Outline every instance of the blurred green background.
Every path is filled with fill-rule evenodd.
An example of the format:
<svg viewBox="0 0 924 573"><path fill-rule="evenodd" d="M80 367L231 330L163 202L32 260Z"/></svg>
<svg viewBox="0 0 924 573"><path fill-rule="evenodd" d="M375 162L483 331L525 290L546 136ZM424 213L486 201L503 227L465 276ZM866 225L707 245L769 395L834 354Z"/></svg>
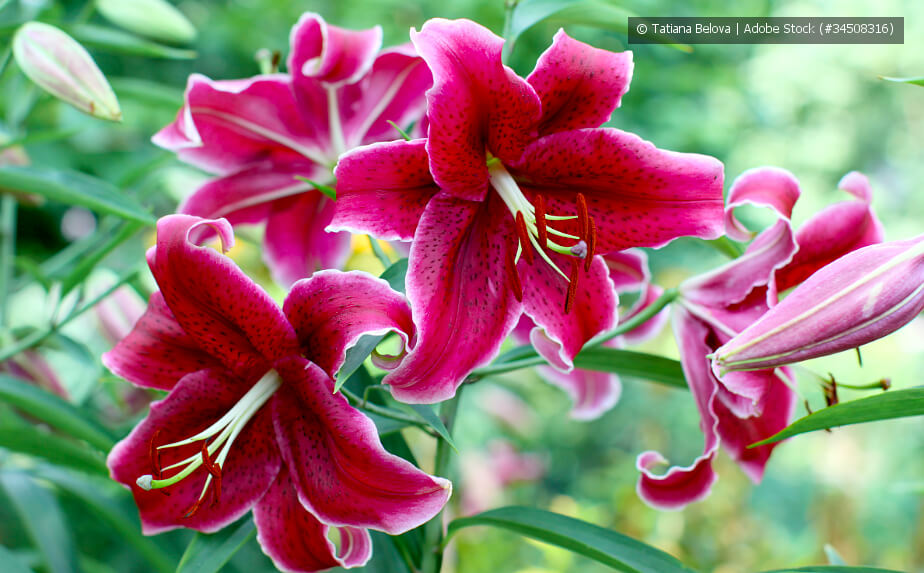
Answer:
<svg viewBox="0 0 924 573"><path fill-rule="evenodd" d="M500 438L534 458L544 471L476 503L534 505L588 520L656 545L703 572L732 573L827 562L823 546L830 544L848 564L866 564L913 572L924 572L924 425L920 417L798 436L775 451L763 483L754 487L728 458L720 455L717 468L721 477L710 498L679 512L655 512L635 496L635 455L650 448L662 451L675 463L687 465L702 449L695 406L686 392L626 379L621 402L593 423L572 421L564 394L527 371L479 383L466 391L456 435L467 480L456 484L456 501L464 499L466 482L478 489L477 475L497 471L486 452ZM797 224L828 203L845 198L834 187L846 172L857 169L869 175L875 191L874 205L892 241L921 233L924 216L924 88L881 81L878 76L924 76L924 1L664 1L612 2L645 16L905 16L905 45L697 45L691 54L658 45L635 46L633 84L611 123L668 149L714 155L725 163L727 183L746 168L773 164L790 170L801 180L803 193L794 218ZM303 11L318 11L332 24L355 28L382 25L387 45L407 41L407 31L431 17L471 18L501 33L504 0L333 0L325 2L268 0L182 1L177 4L199 30L194 60L159 60L90 49L121 99L125 121L117 126L95 121L39 93L12 65L0 78L0 109L11 137L42 130L74 130L68 138L23 147L34 164L77 169L116 182L146 166L133 191L163 215L202 178L149 144L150 135L174 118L188 74L196 71L217 79L247 77L259 71L253 54L262 47L287 53L289 29ZM457 536L446 571L472 572L603 571L602 567L569 553L495 530L471 529ZM807 362L806 369L855 384L890 377L895 388L919 385L924 367L924 322L919 318L895 335L863 348L864 367L859 367L853 354ZM139 414L125 415L119 382L104 374L96 357L107 346L89 317L73 324L64 332L92 349L82 361L61 348L47 353L77 402L117 409L113 424L125 431ZM61 507L86 571L144 571L147 567L107 524L60 490ZM17 255L23 267L44 261L95 224L61 230L67 206L21 207ZM724 260L702 244L682 240L650 255L657 282L669 287ZM32 2L0 2L0 31L7 39L22 19L86 18L92 23L104 23L81 2ZM509 64L525 77L559 26L549 21L530 29L518 40ZM30 324L49 311L46 290L34 283L14 295L14 324ZM6 499L0 502L0 544L28 552L28 541ZM569 34L601 48L626 50L624 33L567 25ZM270 566L253 541L226 566L229 571L253 571ZM122 246L104 265L118 271L137 263L144 247L140 241ZM512 424L501 421L490 409L500 393L525 411ZM801 372L800 389L814 409L824 406L821 391L814 376ZM249 271L266 278L255 249L245 244L238 257ZM431 458L432 441L409 429L408 437L421 459ZM668 328L646 350L677 356ZM189 536L182 532L165 535L155 543L181 553ZM31 462L0 450L0 465L29 468ZM361 254L353 263L376 270Z"/></svg>

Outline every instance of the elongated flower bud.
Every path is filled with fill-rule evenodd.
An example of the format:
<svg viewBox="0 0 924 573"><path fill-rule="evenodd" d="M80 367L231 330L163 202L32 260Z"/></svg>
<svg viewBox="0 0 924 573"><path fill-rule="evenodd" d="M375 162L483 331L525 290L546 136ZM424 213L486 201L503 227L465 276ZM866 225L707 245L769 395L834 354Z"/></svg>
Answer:
<svg viewBox="0 0 924 573"><path fill-rule="evenodd" d="M164 0L96 0L97 9L107 20L120 27L132 32L157 40L178 43L190 43L196 38L196 30L186 17L172 5Z"/></svg>
<svg viewBox="0 0 924 573"><path fill-rule="evenodd" d="M88 52L75 40L56 27L38 22L29 22L18 28L13 41L13 53L20 68L35 83L53 95L92 116L113 121L121 121L121 111L116 97L107 81Z"/></svg>
<svg viewBox="0 0 924 573"><path fill-rule="evenodd" d="M885 336L909 322L924 309L924 235L911 240L872 245L853 252L820 269L760 319L717 350L715 354L714 367L718 375L737 370L752 370L778 366L851 349Z"/></svg>

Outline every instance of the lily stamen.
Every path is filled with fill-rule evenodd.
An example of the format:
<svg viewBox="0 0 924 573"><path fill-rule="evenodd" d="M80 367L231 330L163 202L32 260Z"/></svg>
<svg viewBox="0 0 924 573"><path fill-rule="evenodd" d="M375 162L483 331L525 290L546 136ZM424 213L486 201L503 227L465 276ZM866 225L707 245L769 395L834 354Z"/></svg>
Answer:
<svg viewBox="0 0 924 573"><path fill-rule="evenodd" d="M542 247L546 247L548 242L548 234L546 221L545 201L543 195L537 195L536 200L534 205L537 231L539 243Z"/></svg>
<svg viewBox="0 0 924 573"><path fill-rule="evenodd" d="M576 296L577 286L581 268L581 266L578 259L571 259L571 270L570 279L565 301L564 310L565 314L569 314Z"/></svg>
<svg viewBox="0 0 924 573"><path fill-rule="evenodd" d="M518 211L516 215L516 228L520 243L522 246L525 257L528 264L532 264L533 260L532 250L529 245L530 241L525 219L522 211Z"/></svg>
<svg viewBox="0 0 924 573"><path fill-rule="evenodd" d="M161 430L155 432L151 440L151 457L154 473L139 477L136 482L139 487L145 490L160 489L174 485L191 475L202 466L208 473L201 493L197 501L183 516L189 518L197 512L204 500L214 479L215 484L213 504L219 502L221 489L222 468L237 437L251 419L269 399L282 384L278 376L272 369L265 375L220 419L205 430L189 438L172 443L154 447L154 443ZM201 441L201 447L198 453L165 467L161 467L160 458L161 450L193 444ZM172 476L164 477L163 473L174 469L181 469Z"/></svg>

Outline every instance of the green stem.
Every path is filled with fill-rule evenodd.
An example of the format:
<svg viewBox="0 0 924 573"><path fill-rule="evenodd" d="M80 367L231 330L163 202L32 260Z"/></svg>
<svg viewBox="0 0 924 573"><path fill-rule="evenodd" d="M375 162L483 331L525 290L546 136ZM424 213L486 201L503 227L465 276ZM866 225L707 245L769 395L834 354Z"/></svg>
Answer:
<svg viewBox="0 0 924 573"><path fill-rule="evenodd" d="M405 415L388 408L369 402L365 402L363 398L352 392L343 385L339 391L357 408L377 415L406 423L423 428L428 427L420 419Z"/></svg>
<svg viewBox="0 0 924 573"><path fill-rule="evenodd" d="M421 570L425 573L441 573L444 549L443 544L443 528L442 511L424 526L424 552ZM452 448L447 441L441 439L437 442L434 467L434 474L438 476L447 476ZM457 414L462 391L464 386L459 386L455 396L442 404L440 414L446 428L451 434Z"/></svg>
<svg viewBox="0 0 924 573"><path fill-rule="evenodd" d="M513 48L513 43L510 38L513 14L519 0L504 0L504 21L502 33L502 37L506 40L504 46L502 53L502 59L506 62Z"/></svg>
<svg viewBox="0 0 924 573"><path fill-rule="evenodd" d="M16 228L16 200L12 195L4 194L0 200L0 331L6 326L8 297L11 292L15 254Z"/></svg>
<svg viewBox="0 0 924 573"><path fill-rule="evenodd" d="M108 296L118 288L135 277L140 271L135 270L119 279L116 283L75 310L68 315L45 330L37 331L21 339L16 343L10 346L0 350L0 362L4 361L21 352L37 345L60 330L65 325L99 303L102 300Z"/></svg>
<svg viewBox="0 0 924 573"><path fill-rule="evenodd" d="M618 336L631 331L648 321L662 310L679 296L679 292L675 287L667 290L656 300L637 314L610 331L594 338L587 342L582 350L596 347ZM474 382L487 376L495 375L535 366L546 364L546 360L536 354L535 350L527 346L512 349L507 355L516 355L517 359L501 362L496 362L488 366L476 369L469 375L467 382Z"/></svg>

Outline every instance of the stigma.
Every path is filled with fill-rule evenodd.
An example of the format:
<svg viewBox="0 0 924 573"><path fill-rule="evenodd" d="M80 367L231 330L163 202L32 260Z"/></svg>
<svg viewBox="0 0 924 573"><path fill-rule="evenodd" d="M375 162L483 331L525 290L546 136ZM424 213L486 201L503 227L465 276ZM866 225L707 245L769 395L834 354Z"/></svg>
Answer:
<svg viewBox="0 0 924 573"><path fill-rule="evenodd" d="M511 280L517 300L522 300L522 287L515 267L522 256L528 264L533 264L534 254L569 283L564 307L565 313L569 313L575 299L580 271L589 272L596 246L596 227L593 219L589 216L585 197L580 192L576 196L576 215L555 215L547 213L545 199L541 194L536 196L534 202L530 202L515 180L499 159L489 155L487 166L491 184L513 216L518 239L515 253L508 253L508 267L513 268ZM558 222L577 220L579 233L575 235L556 229L552 225ZM569 271L567 274L549 255L549 251L572 257Z"/></svg>
<svg viewBox="0 0 924 573"><path fill-rule="evenodd" d="M270 370L223 416L203 431L180 441L161 445L154 445L162 429L155 431L151 439L150 452L153 473L140 476L136 481L137 486L145 491L158 490L175 485L195 473L201 468L208 474L201 493L194 505L187 510L182 517L188 518L195 514L205 501L211 485L214 484L213 493L213 504L220 502L222 474L222 469L235 441L250 420L271 397L281 385L281 380L275 370ZM165 467L161 467L160 456L162 450L190 445L199 443L199 451L183 460Z"/></svg>

